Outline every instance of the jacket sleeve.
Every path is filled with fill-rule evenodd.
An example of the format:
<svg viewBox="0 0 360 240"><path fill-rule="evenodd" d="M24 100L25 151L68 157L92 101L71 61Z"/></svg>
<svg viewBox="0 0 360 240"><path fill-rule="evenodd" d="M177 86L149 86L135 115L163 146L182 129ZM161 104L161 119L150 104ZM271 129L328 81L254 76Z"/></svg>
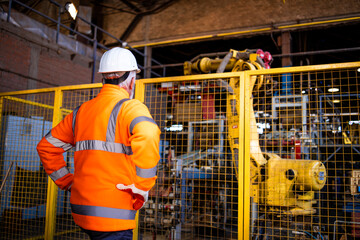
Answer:
<svg viewBox="0 0 360 240"><path fill-rule="evenodd" d="M129 138L133 154L132 155L132 160L135 166L136 170L135 183L135 187L143 191L148 191L155 185L156 177L157 164L160 158L159 153L160 130L156 123L153 119L147 108L144 104L138 103L142 105L136 107L136 114L132 115L130 124L129 128L130 138Z"/></svg>
<svg viewBox="0 0 360 240"><path fill-rule="evenodd" d="M73 180L73 174L71 174L66 166L66 162L64 160L63 153L69 150L73 147L74 143L74 139L72 127L72 123L73 113L71 113L55 127L44 136L37 146L37 151L39 155L41 161L46 172L55 183L58 187L64 190L70 190Z"/></svg>

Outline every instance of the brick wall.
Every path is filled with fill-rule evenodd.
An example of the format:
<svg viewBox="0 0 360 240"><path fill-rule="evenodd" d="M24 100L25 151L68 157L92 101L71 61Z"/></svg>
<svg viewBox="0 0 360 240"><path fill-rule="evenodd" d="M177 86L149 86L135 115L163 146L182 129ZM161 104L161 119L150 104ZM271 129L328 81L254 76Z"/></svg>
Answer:
<svg viewBox="0 0 360 240"><path fill-rule="evenodd" d="M31 89L59 86L83 84L91 83L92 75L92 59L88 57L77 55L72 52L29 32L25 31L6 22L0 20L0 92L4 92ZM96 74L95 83L101 82L101 78L100 74Z"/></svg>
<svg viewBox="0 0 360 240"><path fill-rule="evenodd" d="M234 0L179 0L174 2L171 6L160 12L143 18L126 41L133 45L139 43L172 39L211 34L231 32L235 32L245 28L252 28L264 26L271 26L272 24L292 22L293 21L312 21L312 19L329 18L333 18L346 15L358 14L360 9L360 0L320 0L316 1L310 0L250 0L246 1ZM121 12L121 13L109 15L104 20L104 29L116 36L121 36L124 31L134 17L134 15Z"/></svg>

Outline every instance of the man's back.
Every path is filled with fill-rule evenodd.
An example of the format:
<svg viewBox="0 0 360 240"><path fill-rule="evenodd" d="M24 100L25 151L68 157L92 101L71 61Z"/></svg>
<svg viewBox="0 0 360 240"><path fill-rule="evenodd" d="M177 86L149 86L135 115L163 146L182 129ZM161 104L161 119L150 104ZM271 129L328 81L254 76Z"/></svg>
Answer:
<svg viewBox="0 0 360 240"><path fill-rule="evenodd" d="M134 96L136 73L140 72L134 55L127 49L116 47L104 53L100 61L99 71L102 75L104 85L97 97L83 104L67 116L40 141L37 147L40 158L46 172L60 189L71 191L71 205L74 221L93 239L132 239L132 229L136 227L135 214L147 201L149 190L154 186L156 178L156 166L159 159L159 151L160 131L145 105L136 100L128 100ZM74 174L70 172L64 159L63 153L67 151L75 146L74 161L75 168Z"/></svg>
<svg viewBox="0 0 360 240"><path fill-rule="evenodd" d="M81 227L89 230L104 231L116 231L126 229L131 229L135 227L135 211L133 207L134 201L133 196L125 191L121 191L116 188L116 184L130 185L135 184L139 189L147 191L154 185L156 176L139 176L139 173L149 170L154 169L159 158L158 153L158 138L160 131L154 123L146 106L136 100L128 100L126 91L115 85L105 84L97 97L81 105L79 109L68 117L51 131L52 136L65 142L69 140L69 134L73 137L71 144L75 145L75 153L74 157L75 171L71 188L71 204L74 220Z"/></svg>

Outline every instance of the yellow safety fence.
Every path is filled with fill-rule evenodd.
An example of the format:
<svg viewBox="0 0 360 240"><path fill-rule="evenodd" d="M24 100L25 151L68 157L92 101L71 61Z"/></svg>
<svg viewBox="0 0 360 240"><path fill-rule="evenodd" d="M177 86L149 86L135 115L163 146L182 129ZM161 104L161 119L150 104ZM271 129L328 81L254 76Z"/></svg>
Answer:
<svg viewBox="0 0 360 240"><path fill-rule="evenodd" d="M148 201L138 214L138 226L134 232L134 239L355 239L360 237L360 152L359 135L360 87L359 74L360 62L349 63L197 75L137 80L136 97L148 106L153 117L161 130L160 157L157 183L150 192ZM45 134L76 107L96 96L102 84L93 84L5 93L0 94L1 129L0 160L1 195L0 239L89 239L72 221L70 206L70 193L59 190L45 174L36 151L36 145ZM72 149L64 155L68 168L73 172L74 161Z"/></svg>

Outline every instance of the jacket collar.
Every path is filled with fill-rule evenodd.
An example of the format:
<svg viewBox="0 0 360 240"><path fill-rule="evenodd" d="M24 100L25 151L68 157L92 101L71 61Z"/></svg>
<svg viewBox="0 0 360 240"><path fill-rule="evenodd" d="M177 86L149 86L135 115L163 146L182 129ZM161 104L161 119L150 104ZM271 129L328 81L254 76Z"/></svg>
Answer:
<svg viewBox="0 0 360 240"><path fill-rule="evenodd" d="M121 97L125 98L129 98L129 93L124 89L117 85L109 84L104 84L99 94L97 95L121 95Z"/></svg>

